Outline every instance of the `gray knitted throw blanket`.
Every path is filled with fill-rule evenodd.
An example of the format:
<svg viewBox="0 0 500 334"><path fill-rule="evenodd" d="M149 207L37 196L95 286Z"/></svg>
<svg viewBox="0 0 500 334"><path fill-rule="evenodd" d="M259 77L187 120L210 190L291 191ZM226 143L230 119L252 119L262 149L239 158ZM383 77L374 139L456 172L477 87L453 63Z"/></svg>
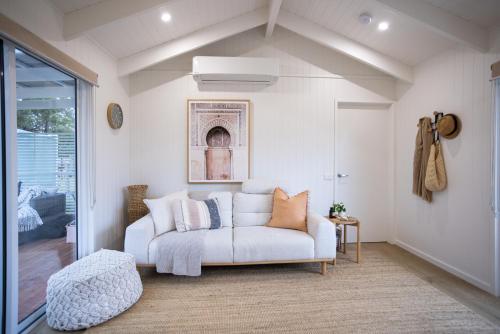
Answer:
<svg viewBox="0 0 500 334"><path fill-rule="evenodd" d="M169 234L168 237L160 237L159 241L156 265L157 273L171 273L175 275L196 276L201 276L201 266L203 251L203 245L207 230L196 230L186 232Z"/></svg>

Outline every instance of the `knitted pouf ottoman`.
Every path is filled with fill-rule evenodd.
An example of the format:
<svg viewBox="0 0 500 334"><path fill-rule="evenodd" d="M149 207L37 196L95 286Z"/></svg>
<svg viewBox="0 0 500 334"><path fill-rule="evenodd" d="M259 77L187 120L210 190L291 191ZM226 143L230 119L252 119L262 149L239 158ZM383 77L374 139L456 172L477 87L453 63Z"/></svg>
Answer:
<svg viewBox="0 0 500 334"><path fill-rule="evenodd" d="M48 326L58 330L76 330L90 327L106 321L131 307L141 296L143 289L139 274L136 269L135 260L131 254L109 250L100 250L69 265L49 278L47 289L47 305L46 310Z"/></svg>

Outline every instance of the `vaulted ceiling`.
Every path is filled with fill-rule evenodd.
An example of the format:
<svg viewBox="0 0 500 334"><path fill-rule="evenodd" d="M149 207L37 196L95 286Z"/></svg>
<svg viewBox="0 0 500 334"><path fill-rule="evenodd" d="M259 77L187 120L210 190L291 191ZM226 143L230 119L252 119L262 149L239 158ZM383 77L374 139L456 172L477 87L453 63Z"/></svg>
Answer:
<svg viewBox="0 0 500 334"><path fill-rule="evenodd" d="M500 24L500 5L498 0L481 0L477 1L465 0L425 0L435 6L443 9L466 20L474 23L485 28Z"/></svg>
<svg viewBox="0 0 500 334"><path fill-rule="evenodd" d="M500 0L169 0L50 0L64 15L64 36L69 40L85 34L118 59L118 67L121 75L127 75L168 59L267 23L266 37L270 36L276 24L339 52L343 53L404 81L412 82L412 67L434 55L458 44L463 44L483 52L488 51L488 35L490 30L500 25ZM366 12L374 18L370 25L362 25L358 19L359 15ZM391 27L386 31L378 31L377 26L380 21L388 21ZM160 18L164 12L171 13L171 22L163 22Z"/></svg>

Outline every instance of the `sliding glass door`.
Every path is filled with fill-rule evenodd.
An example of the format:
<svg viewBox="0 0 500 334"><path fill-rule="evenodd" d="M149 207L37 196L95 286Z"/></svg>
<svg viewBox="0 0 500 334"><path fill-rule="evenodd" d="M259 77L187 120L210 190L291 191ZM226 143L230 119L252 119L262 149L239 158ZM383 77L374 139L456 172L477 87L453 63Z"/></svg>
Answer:
<svg viewBox="0 0 500 334"><path fill-rule="evenodd" d="M6 291L11 291L5 305L11 310L7 316L11 323L10 332L15 327L17 331L22 331L45 312L45 302L47 281L51 275L77 259L77 168L76 79L23 50L9 44L8 56L10 60L4 67L8 82L3 93L13 102L7 104L3 111L11 122L6 122L5 131L10 152L6 157L6 164L12 168L7 168L5 175L10 181L10 187L6 187L5 196L11 200L6 209L10 214L5 222L7 234L5 252L5 258L10 261L7 267L7 282Z"/></svg>
<svg viewBox="0 0 500 334"><path fill-rule="evenodd" d="M18 288L19 292L18 311L18 320L21 322L45 304L46 283L50 275L76 260L76 103L76 79L17 49L16 50L17 145L18 213Z"/></svg>

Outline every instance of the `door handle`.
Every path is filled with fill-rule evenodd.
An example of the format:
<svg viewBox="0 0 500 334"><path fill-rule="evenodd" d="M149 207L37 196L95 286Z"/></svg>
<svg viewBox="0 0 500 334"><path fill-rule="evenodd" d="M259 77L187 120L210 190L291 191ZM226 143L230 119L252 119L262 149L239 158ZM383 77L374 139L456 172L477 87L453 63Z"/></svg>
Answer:
<svg viewBox="0 0 500 334"><path fill-rule="evenodd" d="M338 178L342 178L350 176L348 174L344 174L338 173L337 176Z"/></svg>

